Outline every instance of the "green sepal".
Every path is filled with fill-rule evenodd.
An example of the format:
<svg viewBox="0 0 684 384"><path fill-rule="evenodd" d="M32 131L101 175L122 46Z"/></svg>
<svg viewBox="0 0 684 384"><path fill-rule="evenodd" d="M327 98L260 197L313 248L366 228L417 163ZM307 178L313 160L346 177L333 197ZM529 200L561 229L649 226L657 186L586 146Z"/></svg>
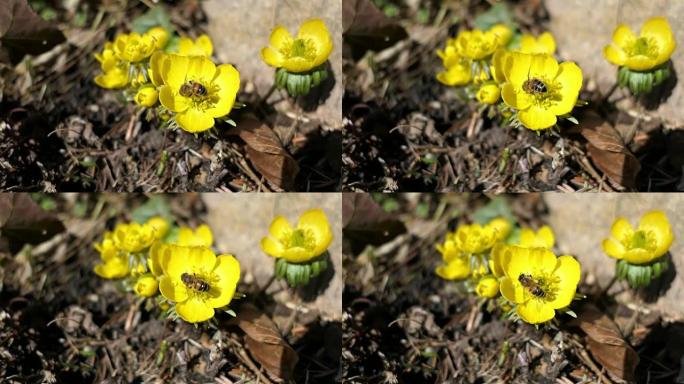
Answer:
<svg viewBox="0 0 684 384"><path fill-rule="evenodd" d="M626 280L631 288L635 289L645 287L651 284L651 282L659 278L662 274L669 266L669 259L662 257L648 264L643 264L639 265L630 263L624 260L618 260L616 268L616 278L619 280Z"/></svg>
<svg viewBox="0 0 684 384"><path fill-rule="evenodd" d="M286 69L282 68L277 69L275 75L275 84L278 89L286 89L288 93L292 97L303 96L308 94L312 88L316 87L326 80L328 76L326 68L322 65L307 72L298 73L288 72Z"/></svg>
<svg viewBox="0 0 684 384"><path fill-rule="evenodd" d="M327 252L322 255L305 263L293 263L281 258L276 260L275 269L275 274L278 279L286 279L289 285L292 287L307 285L314 278L318 276L327 269L328 265L327 258Z"/></svg>

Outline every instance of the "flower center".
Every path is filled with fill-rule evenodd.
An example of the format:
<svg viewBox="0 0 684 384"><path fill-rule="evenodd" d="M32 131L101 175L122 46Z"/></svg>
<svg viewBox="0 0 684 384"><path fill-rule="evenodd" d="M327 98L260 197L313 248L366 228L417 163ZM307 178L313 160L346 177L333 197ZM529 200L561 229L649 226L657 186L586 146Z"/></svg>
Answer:
<svg viewBox="0 0 684 384"><path fill-rule="evenodd" d="M518 276L518 282L523 286L526 299L534 299L544 301L554 301L558 292L558 285L560 282L558 278L550 274L540 272L528 274L522 273Z"/></svg>
<svg viewBox="0 0 684 384"><path fill-rule="evenodd" d="M658 54L658 47L656 42L654 39L647 37L640 37L635 40L628 46L626 50L629 56L646 56L651 58L655 58Z"/></svg>
<svg viewBox="0 0 684 384"><path fill-rule="evenodd" d="M210 108L219 102L219 93L218 95L219 88L212 83L208 83L197 80L190 80L181 85L178 91L180 95L189 99L191 107L198 110L205 110Z"/></svg>
<svg viewBox="0 0 684 384"><path fill-rule="evenodd" d="M301 247L310 250L315 248L315 240L313 234L310 230L302 229L294 229L285 239L284 243L287 248Z"/></svg>
<svg viewBox="0 0 684 384"><path fill-rule="evenodd" d="M182 283L186 288L188 295L192 297L196 297L202 300L206 300L210 298L218 296L219 293L216 288L219 282L217 276L199 271L187 271L181 274L181 279Z"/></svg>
<svg viewBox="0 0 684 384"><path fill-rule="evenodd" d="M656 248L656 240L653 235L650 231L638 230L629 238L622 244L628 249L645 249L650 250Z"/></svg>
<svg viewBox="0 0 684 384"><path fill-rule="evenodd" d="M316 49L314 43L311 39L305 39L299 38L293 40L289 47L284 50L284 55L288 58L302 58L306 60L311 60L315 59L316 53Z"/></svg>

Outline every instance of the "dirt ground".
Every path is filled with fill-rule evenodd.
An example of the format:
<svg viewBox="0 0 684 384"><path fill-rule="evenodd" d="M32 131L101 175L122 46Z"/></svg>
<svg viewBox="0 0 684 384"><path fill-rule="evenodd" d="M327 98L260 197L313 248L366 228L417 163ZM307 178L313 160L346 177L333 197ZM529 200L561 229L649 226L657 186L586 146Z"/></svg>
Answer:
<svg viewBox="0 0 684 384"><path fill-rule="evenodd" d="M251 271L244 270L238 289L245 297L230 303L237 317L219 313L216 325L194 325L162 318L159 308L123 290L121 284L100 278L92 271L99 258L92 244L117 222L161 211L172 214L179 224L195 226L205 222L206 207L201 196L194 194L149 198L145 195L89 194L2 196L2 232L0 254L0 375L2 383L275 383L286 382L309 383L333 383L339 375L341 323L311 310L294 312L304 299L277 281L267 287L246 280ZM6 218L7 204L13 204L14 217ZM260 241L261 232L255 231L254 243ZM272 268L271 262L263 262L261 268ZM273 372L288 372L279 376Z"/></svg>
<svg viewBox="0 0 684 384"><path fill-rule="evenodd" d="M0 189L8 191L121 191L125 192L244 191L322 191L339 190L340 123L306 117L326 95L319 94L293 103L279 91L267 95L267 89L257 88L249 77L244 77L237 100L247 106L230 114L238 128L221 123L213 133L195 136L186 132L159 129L159 119L149 119L116 91L99 88L93 81L100 68L93 55L118 34L131 32L132 23L152 9L164 8L178 34L194 38L207 32L207 18L202 2L191 0L165 2L69 1L34 0L29 2L35 11L65 34L66 40L45 54L27 57L17 65L0 63L0 170ZM230 57L230 52L224 52L229 36L215 36L216 57ZM260 77L273 77L273 70L258 60L253 60L261 72ZM262 47L252 41L240 41L251 48L257 58ZM274 26L264 21L251 27L264 29L266 36ZM243 12L249 11L245 1Z"/></svg>
<svg viewBox="0 0 684 384"><path fill-rule="evenodd" d="M470 28L483 22L510 20L523 32L538 35L553 23L544 1L532 0L495 2L507 10L492 11L494 2L479 0L430 1L375 0L379 14L348 11L354 18L346 24L345 89L343 109L345 124L343 140L343 184L346 191L450 191L517 192L540 191L673 191L682 189L681 129L666 129L658 118L648 115L655 107L653 100L631 101L624 93L602 94L590 77L585 78L580 98L590 103L572 112L580 124L561 123L559 128L539 134L530 130L502 126L498 120L481 111L480 106L459 96L455 90L438 82L434 77L441 69L441 62L435 52L460 30ZM560 59L572 61L581 59L562 55L567 51L562 43L571 44L574 36L569 32L558 39ZM372 40L373 36L387 33L391 41ZM614 24L614 11L602 22ZM592 44L606 45L597 38Z"/></svg>
<svg viewBox="0 0 684 384"><path fill-rule="evenodd" d="M502 310L492 308L464 290L462 285L440 279L433 271L441 260L434 243L443 241L445 232L464 222L507 212L521 224L535 228L547 223L548 208L542 195L534 194L492 198L480 195L431 194L359 195L347 194L345 198L344 261L346 290L344 294L343 355L344 377L351 383L621 383L684 383L684 370L682 366L684 331L684 308L679 306L677 320L642 307L640 295L618 302L605 292L606 284L600 285L584 271L578 291L588 297L571 305L578 318L560 315L552 325L538 328L522 322L515 323L501 319ZM558 244L566 249L573 244Z"/></svg>

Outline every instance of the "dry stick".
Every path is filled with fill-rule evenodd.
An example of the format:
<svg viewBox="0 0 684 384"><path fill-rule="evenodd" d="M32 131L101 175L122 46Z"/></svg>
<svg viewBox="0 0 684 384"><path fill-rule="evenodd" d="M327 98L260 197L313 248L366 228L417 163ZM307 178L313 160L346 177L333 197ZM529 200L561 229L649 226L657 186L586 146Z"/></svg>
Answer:
<svg viewBox="0 0 684 384"><path fill-rule="evenodd" d="M294 288L290 288L289 290L294 302L295 307L293 310L293 312L288 319L287 322L283 328L283 336L289 335L296 321L297 316L299 312L300 303L300 299L296 292Z"/></svg>

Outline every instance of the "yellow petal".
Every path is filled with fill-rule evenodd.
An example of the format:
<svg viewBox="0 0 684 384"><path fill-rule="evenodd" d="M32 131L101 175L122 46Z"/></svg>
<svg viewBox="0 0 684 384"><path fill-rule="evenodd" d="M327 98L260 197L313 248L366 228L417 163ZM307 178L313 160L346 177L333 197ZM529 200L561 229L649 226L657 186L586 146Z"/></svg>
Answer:
<svg viewBox="0 0 684 384"><path fill-rule="evenodd" d="M537 43L536 39L533 35L529 34L523 34L520 39L520 51L526 53L536 53L536 47Z"/></svg>
<svg viewBox="0 0 684 384"><path fill-rule="evenodd" d="M634 248L626 251L623 255L623 259L628 262L632 264L642 264L649 263L657 258L654 252L649 252L648 250L640 248Z"/></svg>
<svg viewBox="0 0 684 384"><path fill-rule="evenodd" d="M333 239L332 233L330 229L328 220L322 209L312 209L307 211L300 216L297 228L305 229L312 232L315 240L315 248L313 251L314 256L317 256L323 253L329 246Z"/></svg>
<svg viewBox="0 0 684 384"><path fill-rule="evenodd" d="M554 309L556 309L567 307L572 301L575 295L576 291L581 275L581 268L579 262L571 256L560 256L557 260L556 268L553 273L553 276L557 278L557 290L554 299L545 303Z"/></svg>
<svg viewBox="0 0 684 384"><path fill-rule="evenodd" d="M283 65L285 59L281 52L277 50L270 47L266 47L261 49L261 56L264 62L268 65L278 68Z"/></svg>
<svg viewBox="0 0 684 384"><path fill-rule="evenodd" d="M437 275L444 279L449 280L459 280L467 278L470 273L470 267L469 263L464 260L466 259L456 259L451 262L445 265L438 266L435 271Z"/></svg>
<svg viewBox="0 0 684 384"><path fill-rule="evenodd" d="M178 113L187 110L189 106L189 99L180 95L172 90L169 85L165 85L160 88L159 96L159 100L162 105L167 109L172 112Z"/></svg>
<svg viewBox="0 0 684 384"><path fill-rule="evenodd" d="M204 34L203 34L197 38L195 42L195 45L208 57L210 57L213 53L213 44L211 40L208 35Z"/></svg>
<svg viewBox="0 0 684 384"><path fill-rule="evenodd" d="M291 57L284 61L283 68L287 69L289 72L293 72L297 73L309 71L314 67L313 62L305 58L301 57Z"/></svg>
<svg viewBox="0 0 684 384"><path fill-rule="evenodd" d="M541 271L545 273L553 273L557 266L557 259L554 253L548 249L544 248L533 248L529 250L529 261L531 265L533 265L536 271Z"/></svg>
<svg viewBox="0 0 684 384"><path fill-rule="evenodd" d="M288 46L293 39L291 35L288 30L281 26L276 26L278 27L274 28L270 36L269 41L270 46L278 50L282 49Z"/></svg>
<svg viewBox="0 0 684 384"><path fill-rule="evenodd" d="M194 51L194 43L192 39L187 37L181 37L178 42L178 53L181 55L187 55Z"/></svg>
<svg viewBox="0 0 684 384"><path fill-rule="evenodd" d="M129 268L128 263L126 260L116 257L103 264L99 264L95 266L94 271L97 275L106 279L116 279L125 277L129 272Z"/></svg>
<svg viewBox="0 0 684 384"><path fill-rule="evenodd" d="M550 106L549 111L556 115L562 115L570 113L573 109L577 101L581 87L582 87L583 78L581 69L574 62L564 62L560 64L558 73L555 79L556 83L561 87L558 91L562 98Z"/></svg>
<svg viewBox="0 0 684 384"><path fill-rule="evenodd" d="M544 109L535 105L531 105L528 109L519 111L518 116L520 121L526 127L533 130L539 130L549 128L556 124L557 120L557 116L548 109Z"/></svg>
<svg viewBox="0 0 684 384"><path fill-rule="evenodd" d="M186 131L191 133L198 132L202 132L212 128L215 124L214 118L207 112L193 108L189 108L182 112L176 114L176 121L181 128Z"/></svg>
<svg viewBox="0 0 684 384"><path fill-rule="evenodd" d="M175 302L183 301L187 300L188 296L187 288L180 282L174 282L170 277L165 275L160 278L159 283L159 289L163 297L170 301Z"/></svg>
<svg viewBox="0 0 684 384"><path fill-rule="evenodd" d="M202 322L211 319L214 315L215 311L212 307L197 297L192 297L184 301L176 304L176 311L181 318L186 321L192 323Z"/></svg>
<svg viewBox="0 0 684 384"><path fill-rule="evenodd" d="M672 54L676 46L675 39L667 19L663 17L655 17L648 20L642 27L640 34L642 36L652 38L658 44L658 56L655 60L655 65L661 64L668 60Z"/></svg>
<svg viewBox="0 0 684 384"><path fill-rule="evenodd" d="M604 47L603 51L604 57L611 63L620 66L624 65L627 59L627 55L621 48L617 47L613 44L611 44Z"/></svg>
<svg viewBox="0 0 684 384"><path fill-rule="evenodd" d="M165 274L174 280L176 283L180 281L180 276L184 273L196 273L196 271L203 271L206 273L212 270L216 263L216 256L209 248L203 247L192 247L176 246L170 245L169 250L171 254L165 268Z"/></svg>
<svg viewBox="0 0 684 384"><path fill-rule="evenodd" d="M524 289L517 281L509 277L505 277L500 280L500 289L501 293L505 299L511 302L516 304L525 302L526 298L524 293Z"/></svg>
<svg viewBox="0 0 684 384"><path fill-rule="evenodd" d="M609 256L616 259L621 259L624 257L625 249L620 242L616 241L613 239L604 239L602 242L602 247L605 253Z"/></svg>
<svg viewBox="0 0 684 384"><path fill-rule="evenodd" d="M531 66L533 55L525 54L516 52L512 52L507 55L504 69L504 73L507 81L517 88L521 88L523 83L530 78Z"/></svg>
<svg viewBox="0 0 684 384"><path fill-rule="evenodd" d="M559 64L553 56L546 54L537 54L533 55L530 63L528 80L530 78L552 79L558 74L559 70Z"/></svg>
<svg viewBox="0 0 684 384"><path fill-rule="evenodd" d="M659 64L656 59L643 55L637 55L635 56L629 56L626 61L624 65L633 70L638 71L645 71L651 69Z"/></svg>
<svg viewBox="0 0 684 384"><path fill-rule="evenodd" d="M537 41L539 45L543 47L543 53L551 54L555 53L556 49L556 44L555 40L553 36L550 32L544 32L539 36Z"/></svg>
<svg viewBox="0 0 684 384"><path fill-rule="evenodd" d="M315 256L312 251L306 249L302 247L291 247L284 250L281 257L286 260L292 263L300 263L308 261Z"/></svg>
<svg viewBox="0 0 684 384"><path fill-rule="evenodd" d="M169 85L176 93L187 80L188 71L191 61L190 57L175 55L169 55L164 62L169 64L164 64L161 69L161 76L165 84Z"/></svg>
<svg viewBox="0 0 684 384"><path fill-rule="evenodd" d="M555 238L554 234L552 230L549 226L545 225L538 230L536 238L537 237L540 245L548 249L552 249L555 243Z"/></svg>
<svg viewBox="0 0 684 384"><path fill-rule="evenodd" d="M195 56L190 59L187 71L187 79L196 80L206 84L210 83L212 79L216 76L216 65L210 60L203 56Z"/></svg>
<svg viewBox="0 0 684 384"><path fill-rule="evenodd" d="M165 63L167 55L161 51L158 51L153 54L150 59L150 68L149 72L150 78L152 82L155 86L161 86L163 83L163 79L161 76L162 68Z"/></svg>
<svg viewBox="0 0 684 384"><path fill-rule="evenodd" d="M144 297L151 297L157 294L158 288L158 283L156 279L150 275L145 275L138 278L134 286L134 290L137 295Z"/></svg>
<svg viewBox="0 0 684 384"><path fill-rule="evenodd" d="M237 259L231 255L221 255L217 257L217 263L212 273L219 278L219 281L216 288L218 288L220 292L219 296L208 299L206 303L214 308L222 307L229 304L233 297L240 277L240 265Z"/></svg>
<svg viewBox="0 0 684 384"><path fill-rule="evenodd" d="M627 25L623 24L619 24L616 28L613 33L612 39L614 43L618 45L619 47L624 48L636 39L636 35L634 33Z"/></svg>
<svg viewBox="0 0 684 384"><path fill-rule="evenodd" d="M541 300L530 300L522 304L518 305L516 311L520 318L529 323L534 324L543 323L550 320L555 316L555 312L552 307L547 305Z"/></svg>
<svg viewBox="0 0 684 384"><path fill-rule="evenodd" d="M623 241L632 237L634 232L632 225L623 217L619 217L619 218L615 220L611 227L611 235L619 241Z"/></svg>
<svg viewBox="0 0 684 384"><path fill-rule="evenodd" d="M650 231L655 237L657 242L657 246L654 252L656 258L661 256L668 251L674 239L670 224L664 212L657 210L646 213L640 220L639 223L639 230Z"/></svg>
<svg viewBox="0 0 684 384"><path fill-rule="evenodd" d="M316 59L314 60L313 67L319 66L326 61L332 50L333 44L328 30L323 21L319 19L312 19L303 23L300 28L298 34L298 38L305 38L310 39L314 42L316 49Z"/></svg>
<svg viewBox="0 0 684 384"><path fill-rule="evenodd" d="M526 109L530 107L532 103L531 97L520 88L516 92L516 89L512 83L505 83L502 88L501 93L502 98L507 105L515 109L522 110Z"/></svg>
<svg viewBox="0 0 684 384"><path fill-rule="evenodd" d="M269 228L269 233L274 237L278 239L282 238L288 235L293 229L288 220L284 217L279 215L275 217L271 224Z"/></svg>
<svg viewBox="0 0 684 384"><path fill-rule="evenodd" d="M195 238L199 239L198 244L206 247L210 247L213 243L213 234L209 226L205 224L202 224L196 229L195 234Z"/></svg>
<svg viewBox="0 0 684 384"><path fill-rule="evenodd" d="M261 240L260 244L262 251L271 256L277 258L282 257L284 250L283 244L273 238L265 237Z"/></svg>
<svg viewBox="0 0 684 384"><path fill-rule="evenodd" d="M492 298L498 295L499 291L499 283L497 279L491 276L486 276L479 280L475 290L478 296L488 298Z"/></svg>
<svg viewBox="0 0 684 384"><path fill-rule="evenodd" d="M219 87L217 93L219 97L218 103L205 111L215 118L228 115L233 107L240 85L240 76L237 70L231 65L225 64L219 66L217 69L216 76L213 81L214 85Z"/></svg>

